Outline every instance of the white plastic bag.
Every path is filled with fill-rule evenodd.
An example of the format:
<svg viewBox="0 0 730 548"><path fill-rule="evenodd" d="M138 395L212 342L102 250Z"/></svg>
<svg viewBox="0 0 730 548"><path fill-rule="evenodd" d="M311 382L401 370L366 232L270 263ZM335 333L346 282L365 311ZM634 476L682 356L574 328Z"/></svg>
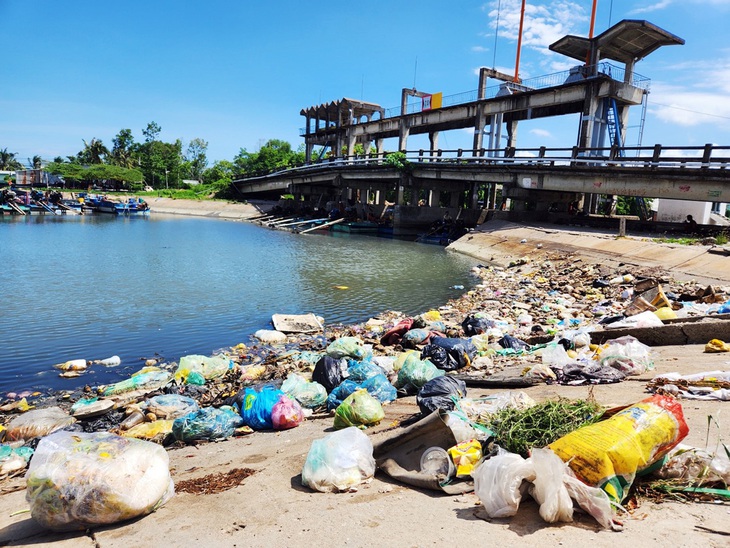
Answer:
<svg viewBox="0 0 730 548"><path fill-rule="evenodd" d="M490 518L499 518L510 517L516 514L523 495L529 488L530 495L540 504L540 515L546 521L552 523L559 521L571 522L573 513L573 498L582 509L591 515L605 528L617 528L613 521L613 511L607 494L601 489L589 486L577 479L570 468L552 450L535 448L528 459L512 453L503 452L483 462L473 473L475 490Z"/></svg>
<svg viewBox="0 0 730 548"><path fill-rule="evenodd" d="M504 452L482 462L473 473L475 492L480 499L487 513L490 518L502 518L514 516L518 509L523 493L521 487L525 480L532 481L534 477L534 470L529 462L519 455L512 453Z"/></svg>
<svg viewBox="0 0 730 548"><path fill-rule="evenodd" d="M531 496L540 504L539 512L541 517L548 523L573 522L573 502L563 481L566 465L555 453L548 449L533 448L531 452L530 459L535 475L530 492Z"/></svg>
<svg viewBox="0 0 730 548"><path fill-rule="evenodd" d="M356 427L350 427L333 432L320 439L313 441L307 456L302 472L302 484L320 492L329 492L346 491L357 485L370 481L375 474L375 462L373 456L373 447L369 437Z"/></svg>
<svg viewBox="0 0 730 548"><path fill-rule="evenodd" d="M121 437L107 432L87 433L61 431L43 438L38 445L26 476L27 487L26 499L29 503L32 517L43 527L57 531L76 530L127 520L151 513L171 498L174 493L167 452L158 444L132 438Z"/></svg>

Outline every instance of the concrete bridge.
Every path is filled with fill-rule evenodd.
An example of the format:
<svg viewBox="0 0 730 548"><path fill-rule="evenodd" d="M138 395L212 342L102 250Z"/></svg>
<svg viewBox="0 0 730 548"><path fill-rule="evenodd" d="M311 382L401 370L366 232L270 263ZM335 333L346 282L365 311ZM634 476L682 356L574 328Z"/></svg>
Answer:
<svg viewBox="0 0 730 548"><path fill-rule="evenodd" d="M477 204L460 204L461 194L468 191L475 200L480 187L488 186L490 192L497 184L503 188L503 196L515 199L534 200L542 204L566 199L559 196L567 193L601 194L718 202L730 202L730 146L716 146L708 144L702 147L633 147L601 149L583 149L576 147L569 149L527 149L462 151L438 151L435 155L422 151L412 151L397 155L381 155L339 158L234 182L242 196L289 193L300 196L333 195L345 189L379 192L396 191L396 203L416 205L422 199L429 205L435 205L427 195L444 191L452 194L448 205L465 206ZM403 196L409 188L409 201L403 202Z"/></svg>

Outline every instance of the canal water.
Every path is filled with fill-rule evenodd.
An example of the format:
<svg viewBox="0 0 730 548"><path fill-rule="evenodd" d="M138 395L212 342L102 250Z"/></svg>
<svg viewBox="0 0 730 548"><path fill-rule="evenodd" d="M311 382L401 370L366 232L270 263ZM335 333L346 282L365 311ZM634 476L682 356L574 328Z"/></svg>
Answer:
<svg viewBox="0 0 730 548"><path fill-rule="evenodd" d="M468 273L476 261L436 246L381 238L334 233L299 235L238 222L154 214L147 218L119 218L111 216L0 216L0 258L3 294L0 330L0 396L11 390L71 389L87 384L94 386L120 380L142 367L144 359L158 355L171 362L191 353L209 355L217 349L249 342L257 329L271 329L271 315L314 313L324 318L326 324L362 322L384 310L398 310L411 315L438 306L463 292L453 286L468 286L476 280ZM118 354L123 364L110 369L96 364L81 378L63 379L52 365L73 359L102 359Z"/></svg>

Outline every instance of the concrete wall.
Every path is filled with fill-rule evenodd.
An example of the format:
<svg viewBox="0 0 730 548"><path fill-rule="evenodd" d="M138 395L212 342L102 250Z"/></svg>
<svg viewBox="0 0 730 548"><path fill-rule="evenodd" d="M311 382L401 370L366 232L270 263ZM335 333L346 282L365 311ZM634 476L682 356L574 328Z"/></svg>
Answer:
<svg viewBox="0 0 730 548"><path fill-rule="evenodd" d="M695 221L699 224L708 224L712 205L710 202L703 202L679 200L667 199L663 198L658 200L657 221L664 222L682 222L686 219L687 215L692 215Z"/></svg>

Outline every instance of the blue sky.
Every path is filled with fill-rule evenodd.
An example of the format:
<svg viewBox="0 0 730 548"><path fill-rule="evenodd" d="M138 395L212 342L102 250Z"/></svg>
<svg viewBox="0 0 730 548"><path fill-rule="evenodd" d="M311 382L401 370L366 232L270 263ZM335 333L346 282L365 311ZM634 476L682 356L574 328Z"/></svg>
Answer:
<svg viewBox="0 0 730 548"><path fill-rule="evenodd" d="M21 162L38 153L44 160L75 154L94 136L109 146L119 129L130 128L138 142L147 123L155 120L162 128L162 141L206 139L209 161L230 160L243 148L253 152L269 139L282 139L297 147L301 144L302 108L346 97L377 103L386 108L399 106L401 89L406 87L447 96L477 89L479 66L514 72L520 0L443 2L430 0L353 2L251 1L128 0L122 3L76 0L0 0L0 19L4 27L3 85L0 94L0 147L16 153ZM637 2L599 0L594 35L623 19L645 19L686 40L686 45L661 48L636 65L636 72L652 80L642 145L660 143L673 146L730 145L730 42L726 39L730 17L730 0L662 0L637 7ZM519 76L529 78L569 69L576 62L549 51L547 46L565 34L588 36L592 1L528 1ZM521 123L518 133L518 147L570 147L576 142L577 117ZM444 149L471 148L471 131L441 132L439 146ZM633 108L629 125L638 126L639 108ZM638 129L628 135L627 145L637 144ZM408 149L426 146L413 137ZM494 35L499 3L499 34ZM396 149L396 141L386 143L386 149Z"/></svg>

